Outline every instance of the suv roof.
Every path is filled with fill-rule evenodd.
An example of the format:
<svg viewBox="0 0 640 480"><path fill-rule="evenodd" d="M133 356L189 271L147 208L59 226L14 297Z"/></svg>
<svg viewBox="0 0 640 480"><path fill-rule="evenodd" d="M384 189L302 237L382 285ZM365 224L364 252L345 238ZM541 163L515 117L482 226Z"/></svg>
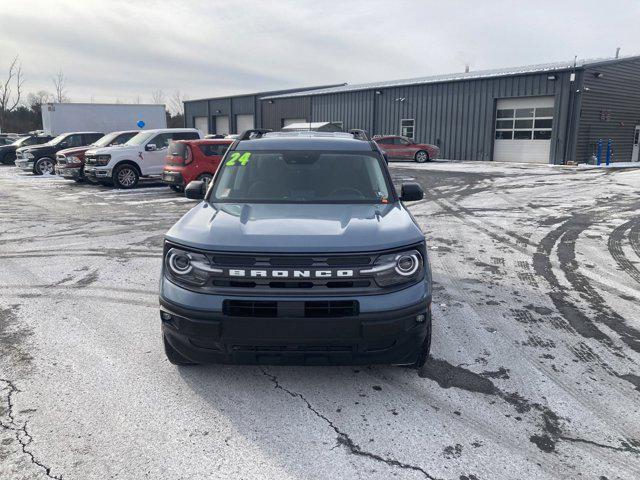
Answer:
<svg viewBox="0 0 640 480"><path fill-rule="evenodd" d="M293 131L295 132L265 132L263 135L256 138L238 140L234 149L267 150L315 150L370 151L378 151L377 147L370 141L358 138L351 133L341 132Z"/></svg>
<svg viewBox="0 0 640 480"><path fill-rule="evenodd" d="M174 140L173 142L179 143L183 143L196 145L219 144L223 143L230 144L234 142L234 139L220 138L215 139L202 139Z"/></svg>

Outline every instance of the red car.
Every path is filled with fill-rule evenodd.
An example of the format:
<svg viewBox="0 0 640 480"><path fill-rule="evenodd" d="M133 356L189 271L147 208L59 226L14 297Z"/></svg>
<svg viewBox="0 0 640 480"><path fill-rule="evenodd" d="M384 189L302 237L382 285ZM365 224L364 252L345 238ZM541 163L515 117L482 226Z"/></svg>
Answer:
<svg viewBox="0 0 640 480"><path fill-rule="evenodd" d="M203 140L189 140L175 141L170 144L162 177L163 182L169 184L174 191L182 191L187 184L194 180L201 180L208 183L213 177L228 147L233 143L234 139L205 139Z"/></svg>
<svg viewBox="0 0 640 480"><path fill-rule="evenodd" d="M375 136L374 141L379 145L381 149L385 151L389 159L411 159L419 163L423 163L438 158L440 151L439 147L434 145L417 143L407 137L399 136Z"/></svg>
<svg viewBox="0 0 640 480"><path fill-rule="evenodd" d="M99 148L124 144L134 136L141 132L137 130L135 131L122 131L109 133L103 136L90 145L85 146L68 148L57 152L56 157L55 173L63 178L70 179L80 182L84 179L84 173L85 153L89 150L95 148Z"/></svg>

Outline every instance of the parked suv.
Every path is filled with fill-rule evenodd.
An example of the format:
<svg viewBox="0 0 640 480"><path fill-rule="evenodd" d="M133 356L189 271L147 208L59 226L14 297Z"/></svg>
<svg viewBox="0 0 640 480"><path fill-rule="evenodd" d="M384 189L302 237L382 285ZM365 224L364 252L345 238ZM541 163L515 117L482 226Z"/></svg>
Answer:
<svg viewBox="0 0 640 480"><path fill-rule="evenodd" d="M56 155L58 151L73 147L78 147L91 144L103 136L103 133L93 132L73 132L59 135L50 141L41 145L22 147L16 150L16 158L15 165L24 171L32 172L38 175L54 173Z"/></svg>
<svg viewBox="0 0 640 480"><path fill-rule="evenodd" d="M419 163L423 163L438 158L440 151L439 147L434 145L417 143L411 139L401 136L375 136L374 139L386 153L389 159L411 159Z"/></svg>
<svg viewBox="0 0 640 480"><path fill-rule="evenodd" d="M187 184L193 180L201 180L206 183L210 182L218 168L224 154L234 140L228 139L210 140L178 141L170 143L162 176L163 182L169 184L174 191L182 191Z"/></svg>
<svg viewBox="0 0 640 480"><path fill-rule="evenodd" d="M424 198L419 184L403 183L401 196L397 194L382 154L374 142L344 133L296 132L290 133L246 132L229 148L209 189L200 181L192 181L185 190L186 197L204 199L166 233L160 287L160 316L165 352L170 362L179 365L209 362L236 363L353 364L383 363L422 366L428 357L431 335L431 276L424 235L402 202Z"/></svg>
<svg viewBox="0 0 640 480"><path fill-rule="evenodd" d="M164 165L168 146L172 140L183 140L200 139L202 135L199 130L191 128L181 129L159 129L142 131L121 146L91 149L85 153L84 176L91 181L106 184L112 184L118 188L134 188L138 183L140 177L161 176Z"/></svg>
<svg viewBox="0 0 640 480"><path fill-rule="evenodd" d="M64 178L72 179L80 183L84 178L84 165L85 153L90 149L121 145L129 140L140 132L138 129L134 131L129 131L113 132L105 135L90 145L81 147L65 149L58 152L56 156L56 165L55 170L56 174Z"/></svg>
<svg viewBox="0 0 640 480"><path fill-rule="evenodd" d="M12 143L0 146L0 163L10 164L15 162L16 158L16 152L18 148L42 144L50 141L54 137L48 136L27 135L17 139Z"/></svg>

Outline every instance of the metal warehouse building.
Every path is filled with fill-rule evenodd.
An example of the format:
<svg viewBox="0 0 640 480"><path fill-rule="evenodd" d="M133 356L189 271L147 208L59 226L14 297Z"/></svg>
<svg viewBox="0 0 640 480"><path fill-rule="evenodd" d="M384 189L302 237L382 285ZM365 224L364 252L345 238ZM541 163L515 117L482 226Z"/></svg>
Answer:
<svg viewBox="0 0 640 480"><path fill-rule="evenodd" d="M261 92L234 96L220 97L186 101L184 103L185 126L200 129L203 133L222 134L238 133L248 129L260 127L262 115L260 98L269 95L295 93L301 91L309 91L347 85L343 84Z"/></svg>
<svg viewBox="0 0 640 480"><path fill-rule="evenodd" d="M640 138L640 56L621 58L564 62L364 84L251 95L253 124L236 122L236 132L250 126L277 129L295 122L330 122L342 124L344 129L361 128L373 134L388 135L402 135L440 146L442 158L461 160L488 160L562 164L570 161L585 162L594 154L598 139L612 139L614 161L638 161L638 146ZM186 125L197 126L197 115L205 115L209 132L220 131L211 128L217 122L216 113L232 112L231 107L246 96L185 103Z"/></svg>

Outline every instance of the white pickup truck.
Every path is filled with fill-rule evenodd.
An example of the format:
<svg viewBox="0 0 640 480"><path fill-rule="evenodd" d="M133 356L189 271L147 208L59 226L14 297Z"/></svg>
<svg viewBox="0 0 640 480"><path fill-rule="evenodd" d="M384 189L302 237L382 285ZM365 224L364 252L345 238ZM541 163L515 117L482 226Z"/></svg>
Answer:
<svg viewBox="0 0 640 480"><path fill-rule="evenodd" d="M199 130L191 128L168 128L166 129L146 130L141 132L122 145L88 150L85 155L84 175L89 180L97 183L112 184L116 187L126 189L134 188L141 177L161 176L169 143L173 140L184 140L199 139L203 137Z"/></svg>

